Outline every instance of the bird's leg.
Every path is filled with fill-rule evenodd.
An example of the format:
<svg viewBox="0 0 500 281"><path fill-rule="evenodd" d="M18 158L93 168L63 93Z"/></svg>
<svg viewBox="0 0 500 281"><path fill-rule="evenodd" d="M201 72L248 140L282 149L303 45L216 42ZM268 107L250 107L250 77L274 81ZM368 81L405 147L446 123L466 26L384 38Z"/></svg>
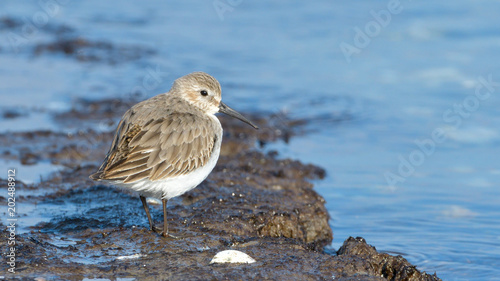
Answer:
<svg viewBox="0 0 500 281"><path fill-rule="evenodd" d="M163 207L163 212L164 220L163 231L162 236L166 237L170 237L176 239L180 238L168 233L167 213L167 205L168 199L162 199Z"/></svg>
<svg viewBox="0 0 500 281"><path fill-rule="evenodd" d="M150 214L148 206L146 200L146 198L142 196L140 196L141 201L143 205L145 211L150 225L150 229L151 231L155 231L155 228Z"/></svg>
<svg viewBox="0 0 500 281"><path fill-rule="evenodd" d="M168 199L162 199L163 209L163 214L164 220L163 231L162 235L165 237L167 237L168 233L167 214L167 205Z"/></svg>

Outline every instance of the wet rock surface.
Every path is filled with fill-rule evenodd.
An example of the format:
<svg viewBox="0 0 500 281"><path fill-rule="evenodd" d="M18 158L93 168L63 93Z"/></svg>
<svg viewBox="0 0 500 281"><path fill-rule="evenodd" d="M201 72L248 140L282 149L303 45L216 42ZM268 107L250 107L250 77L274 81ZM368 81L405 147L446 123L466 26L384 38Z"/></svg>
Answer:
<svg viewBox="0 0 500 281"><path fill-rule="evenodd" d="M99 101L77 101L72 111L53 115L63 129L74 123L83 129L69 132L42 131L0 134L0 158L19 161L25 165L49 163L67 167L34 184L17 183L17 199L26 211L18 219L22 231L16 236L18 260L14 277L24 279L43 277L49 280L80 280L84 278L136 278L140 280L297 280L440 280L438 278L419 271L402 257L379 253L361 238L348 238L336 253L328 247L333 238L324 199L314 191L312 181L322 179L326 174L322 168L287 159L280 159L278 153L273 151L265 153L259 148L269 142L284 141L303 132L304 121L292 121L281 115L249 116L262 130L256 131L237 120L219 116L225 129L220 159L212 174L198 188L169 201L168 212L169 229L179 239L165 238L148 230L148 224L143 208L137 195L92 181L87 177L98 168L110 144L115 124L129 105L115 100ZM215 254L224 250L240 250L257 261L251 264L209 264ZM161 205L150 200L151 215L158 226L162 223ZM7 241L8 232L2 232L2 240ZM8 266L1 262L0 269L6 271ZM0 186L7 187L7 182L3 179ZM95 131L95 126L109 130Z"/></svg>
<svg viewBox="0 0 500 281"><path fill-rule="evenodd" d="M18 54L20 51L28 53L33 57L42 57L63 55L64 57L76 60L79 63L87 63L94 64L99 63L113 65L128 62L136 61L155 55L156 51L147 46L139 45L130 45L122 42L118 43L105 40L96 40L82 36L83 30L71 27L64 24L49 22L45 24L35 24L27 18L19 18L4 16L0 18L0 31L9 32L6 38L10 45L6 51ZM28 40L41 33L45 37L42 41Z"/></svg>
<svg viewBox="0 0 500 281"><path fill-rule="evenodd" d="M106 41L91 41L84 38L74 37L66 38L58 38L53 42L36 45L34 52L36 56L42 55L45 52L53 54L63 54L83 62L99 62L104 60L108 63L113 64L140 59L144 56L154 54L154 51L140 46L122 46L118 47Z"/></svg>

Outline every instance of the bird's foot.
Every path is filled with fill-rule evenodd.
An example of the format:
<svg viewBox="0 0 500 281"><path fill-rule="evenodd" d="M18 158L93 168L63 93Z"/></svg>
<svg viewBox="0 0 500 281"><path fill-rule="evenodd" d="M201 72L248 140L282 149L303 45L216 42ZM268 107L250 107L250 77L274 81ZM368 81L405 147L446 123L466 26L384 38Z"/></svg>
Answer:
<svg viewBox="0 0 500 281"><path fill-rule="evenodd" d="M150 230L153 232L162 233L163 229L155 226L153 226Z"/></svg>
<svg viewBox="0 0 500 281"><path fill-rule="evenodd" d="M160 234L164 237L166 237L174 239L179 239L182 237L176 236L175 236L167 232L168 233L163 232Z"/></svg>
<svg viewBox="0 0 500 281"><path fill-rule="evenodd" d="M154 227L150 230L153 232L157 233L161 233L161 236L175 239L180 239L180 237L176 236L173 235L167 232L165 233L162 228L156 226L152 226Z"/></svg>

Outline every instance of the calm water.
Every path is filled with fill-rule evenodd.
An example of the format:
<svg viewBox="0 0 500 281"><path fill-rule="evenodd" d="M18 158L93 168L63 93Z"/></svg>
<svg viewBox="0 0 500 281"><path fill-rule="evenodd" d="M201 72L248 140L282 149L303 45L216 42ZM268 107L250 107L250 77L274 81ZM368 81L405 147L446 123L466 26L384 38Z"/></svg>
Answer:
<svg viewBox="0 0 500 281"><path fill-rule="evenodd" d="M242 111L285 112L294 117L311 120L309 127L312 133L292 139L289 144L277 143L265 149L278 149L283 157L293 157L325 167L329 174L327 179L317 183L317 189L327 200L335 236L333 247L337 248L349 236L362 236L379 250L402 255L422 269L448 280L500 280L500 167L499 163L500 91L500 2L491 0L438 3L430 1L277 1L269 3L250 1L145 1L130 3L103 1L64 1L48 7L36 1L1 1L0 17L10 17L24 22L13 31L0 27L0 90L2 111L11 108L29 109L33 113L16 119L0 119L1 131L24 131L36 129L59 130L46 112L67 110L74 99L81 97L96 99L112 97L129 98L135 93L146 98L167 90L175 78L196 70L209 72L221 81L227 103ZM53 29L62 25L72 28L65 36L152 50L154 54L112 64L105 62L80 62L61 54L33 56L34 45L53 41L55 37ZM24 178L35 181L34 173L52 168L36 167ZM29 32L22 32L28 21L37 25Z"/></svg>

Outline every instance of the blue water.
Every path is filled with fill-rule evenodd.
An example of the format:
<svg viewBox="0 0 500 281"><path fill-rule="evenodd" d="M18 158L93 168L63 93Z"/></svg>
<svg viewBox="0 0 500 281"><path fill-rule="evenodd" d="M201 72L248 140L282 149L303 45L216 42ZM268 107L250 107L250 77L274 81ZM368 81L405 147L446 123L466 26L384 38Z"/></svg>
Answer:
<svg viewBox="0 0 500 281"><path fill-rule="evenodd" d="M448 280L500 280L500 131L500 97L500 2L491 0L442 2L424 1L277 1L271 2L241 1L143 1L139 2L107 1L64 1L48 7L37 1L0 1L0 17L7 16L37 24L31 33L24 33L20 25L14 32L25 40L12 44L12 31L0 28L0 81L1 109L14 108L30 109L33 113L14 119L0 119L1 132L38 129L61 130L45 113L67 110L74 99L81 97L96 99L111 97L130 98L138 93L145 98L167 91L175 78L196 70L206 71L221 81L225 102L241 111L284 112L292 117L309 119L308 134L291 139L289 144L275 143L265 149L279 149L281 157L290 157L324 166L329 176L316 184L316 189L326 198L334 232L333 247L338 248L348 236L362 236L379 250L402 255L419 268ZM155 52L138 59L111 64L104 62L81 62L61 54L33 56L34 45L54 40L52 28L61 24L73 28L69 36L95 41L108 41L118 46L139 47ZM422 149L415 142L426 143Z"/></svg>

